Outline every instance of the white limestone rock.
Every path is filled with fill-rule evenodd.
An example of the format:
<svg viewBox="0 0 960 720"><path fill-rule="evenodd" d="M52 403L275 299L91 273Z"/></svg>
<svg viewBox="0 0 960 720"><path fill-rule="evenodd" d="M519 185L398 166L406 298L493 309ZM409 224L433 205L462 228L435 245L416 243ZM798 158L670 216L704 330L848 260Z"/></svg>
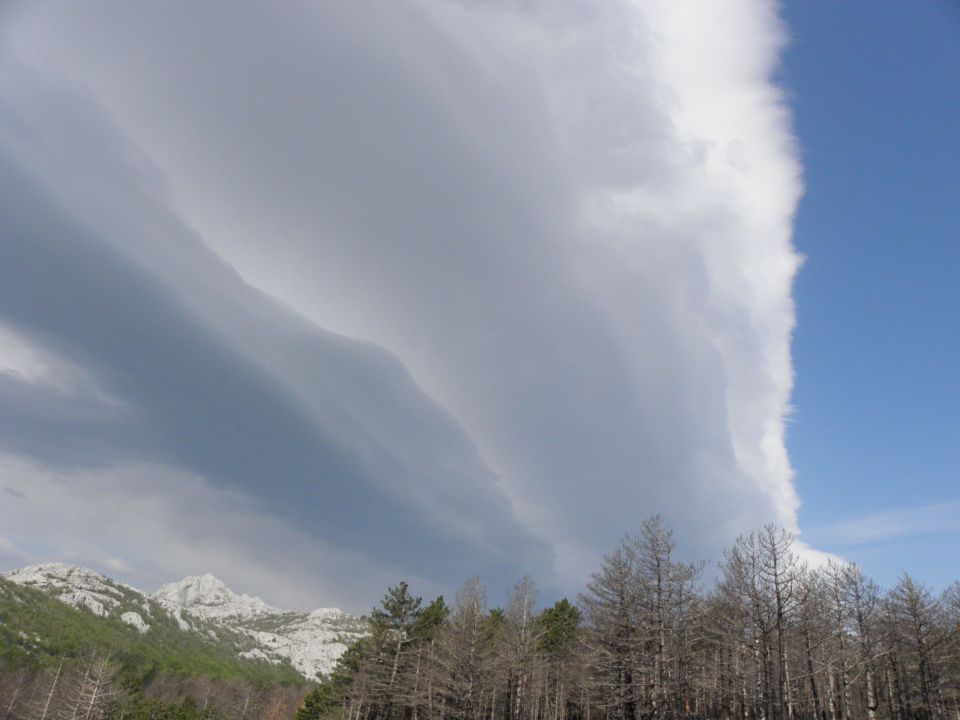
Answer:
<svg viewBox="0 0 960 720"><path fill-rule="evenodd" d="M123 613L120 617L121 621L134 627L142 634L148 633L150 627L143 619L139 613L130 611Z"/></svg>

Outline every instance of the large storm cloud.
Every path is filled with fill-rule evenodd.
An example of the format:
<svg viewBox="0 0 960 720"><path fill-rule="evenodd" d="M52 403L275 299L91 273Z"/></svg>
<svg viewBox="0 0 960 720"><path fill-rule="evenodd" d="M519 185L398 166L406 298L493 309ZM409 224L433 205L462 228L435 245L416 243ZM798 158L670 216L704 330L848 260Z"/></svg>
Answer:
<svg viewBox="0 0 960 720"><path fill-rule="evenodd" d="M661 512L677 528L687 553L716 555L718 545L768 520L796 529L796 504L783 436L791 385L792 278L799 262L789 240L800 172L781 93L772 81L784 37L772 2L726 0L690 10L671 2L231 3L22 4L5 9L0 60L0 172L4 225L0 248L0 443L5 456L0 483L20 495L2 505L7 564L82 544L148 575L201 569L230 575L230 547L249 557L249 539L216 499L228 494L263 537L255 561L270 571L236 578L246 591L353 604L370 579L396 573L443 589L478 571L499 588L528 571L553 590L574 591L610 545L648 513ZM147 487L171 509L184 502L218 506L205 536L202 523L153 523L140 540L132 530L125 546L89 502L86 525L50 534L59 507L107 491L117 513L140 512ZM224 550L203 560L223 567L194 568L187 555L206 542ZM167 543L180 564L137 549ZM31 483L45 487L42 503L29 492ZM81 561L105 563L92 549ZM319 564L312 543L329 557Z"/></svg>

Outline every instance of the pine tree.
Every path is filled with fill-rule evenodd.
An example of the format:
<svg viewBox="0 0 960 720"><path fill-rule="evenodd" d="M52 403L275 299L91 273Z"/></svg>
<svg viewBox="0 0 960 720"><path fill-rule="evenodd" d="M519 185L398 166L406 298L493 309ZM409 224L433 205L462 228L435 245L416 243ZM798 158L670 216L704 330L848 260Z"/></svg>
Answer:
<svg viewBox="0 0 960 720"><path fill-rule="evenodd" d="M581 698L582 679L577 671L583 659L579 654L582 649L580 627L582 616L577 608L564 598L537 616L539 649L545 657L546 675L544 682L544 717L554 720L565 720L572 707L576 706Z"/></svg>
<svg viewBox="0 0 960 720"><path fill-rule="evenodd" d="M380 684L382 696L380 700L380 717L389 720L396 701L401 699L397 682L401 669L401 658L404 644L410 641L410 632L417 623L421 613L422 598L411 596L406 581L402 581L398 586L389 588L379 607L374 608L371 614L374 638L382 646L381 654L390 657L388 675Z"/></svg>

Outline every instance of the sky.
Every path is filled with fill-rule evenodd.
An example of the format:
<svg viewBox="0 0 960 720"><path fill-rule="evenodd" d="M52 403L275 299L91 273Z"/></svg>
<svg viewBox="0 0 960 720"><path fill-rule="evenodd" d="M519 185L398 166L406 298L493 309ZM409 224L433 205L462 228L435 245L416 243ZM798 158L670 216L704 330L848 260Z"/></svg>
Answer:
<svg viewBox="0 0 960 720"><path fill-rule="evenodd" d="M212 572L234 588L288 607L338 606L361 612L401 578L423 595L447 592L479 573L497 598L524 574L534 575L545 596L574 595L624 534L657 512L675 529L681 554L716 561L735 537L772 521L796 533L805 557L839 554L889 584L905 566L923 581L944 585L952 571L934 553L960 548L959 501L952 473L957 457L956 291L957 148L960 19L947 2L872 6L732 0L690 5L667 1L413 0L370 9L361 3L104 3L8 2L0 14L0 485L0 568L53 559L84 564L145 589L184 575Z"/></svg>
<svg viewBox="0 0 960 720"><path fill-rule="evenodd" d="M787 437L802 506L798 517L806 539L817 547L858 562L883 585L892 585L904 569L936 589L958 578L960 549L960 302L957 279L960 262L960 150L956 132L960 119L960 4L943 0L902 3L887 0L875 3L786 3L784 9L792 40L785 53L782 77L790 95L795 131L802 145L805 191L796 220L794 242L806 261L795 285L798 320L793 347L796 382Z"/></svg>

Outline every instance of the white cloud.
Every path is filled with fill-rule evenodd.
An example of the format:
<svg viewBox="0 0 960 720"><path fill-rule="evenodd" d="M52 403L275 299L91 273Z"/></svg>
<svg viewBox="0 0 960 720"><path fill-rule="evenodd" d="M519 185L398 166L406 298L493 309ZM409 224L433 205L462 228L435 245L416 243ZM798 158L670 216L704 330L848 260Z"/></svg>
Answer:
<svg viewBox="0 0 960 720"><path fill-rule="evenodd" d="M785 36L772 1L735 0L693 5L669 2L458 3L422 1L369 10L352 3L217 6L181 3L67 6L43 2L24 7L2 36L9 54L3 77L43 143L9 137L7 144L65 209L110 240L113 250L160 282L201 326L278 385L310 424L361 458L374 491L423 509L431 533L468 537L476 549L547 540L557 562L546 582L574 591L601 555L647 514L662 512L690 553L717 555L719 545L770 520L796 531L797 504L782 426L792 385L790 339L794 321L791 285L799 260L791 245L791 222L800 191L799 169L783 98L772 79ZM220 261L318 326L387 348L442 410L428 412L418 400L416 415L384 412L370 378L397 376L399 364L364 376L362 392L340 386L294 339L316 331L282 317L215 263ZM93 108L49 112L60 103L50 84L81 94ZM337 499L347 514L363 511L363 494L346 489ZM436 578L435 559L423 558L423 576ZM509 515L509 542L492 519ZM488 489L491 470L509 505ZM332 530L320 524L311 534L322 542ZM214 263L186 226L219 256ZM109 148L109 164L88 148Z"/></svg>
<svg viewBox="0 0 960 720"><path fill-rule="evenodd" d="M5 375L11 379L35 385L44 385L54 387L63 392L94 392L93 382L89 375L82 367L36 343L12 327L0 323L0 376Z"/></svg>
<svg viewBox="0 0 960 720"><path fill-rule="evenodd" d="M44 356L44 353L10 329L0 325L0 373L13 374L29 380L47 377L51 374L50 364Z"/></svg>
<svg viewBox="0 0 960 720"><path fill-rule="evenodd" d="M808 529L807 534L816 542L825 546L838 546L843 547L864 545L904 539L945 532L954 532L960 530L960 502L947 502L872 514L827 525Z"/></svg>

